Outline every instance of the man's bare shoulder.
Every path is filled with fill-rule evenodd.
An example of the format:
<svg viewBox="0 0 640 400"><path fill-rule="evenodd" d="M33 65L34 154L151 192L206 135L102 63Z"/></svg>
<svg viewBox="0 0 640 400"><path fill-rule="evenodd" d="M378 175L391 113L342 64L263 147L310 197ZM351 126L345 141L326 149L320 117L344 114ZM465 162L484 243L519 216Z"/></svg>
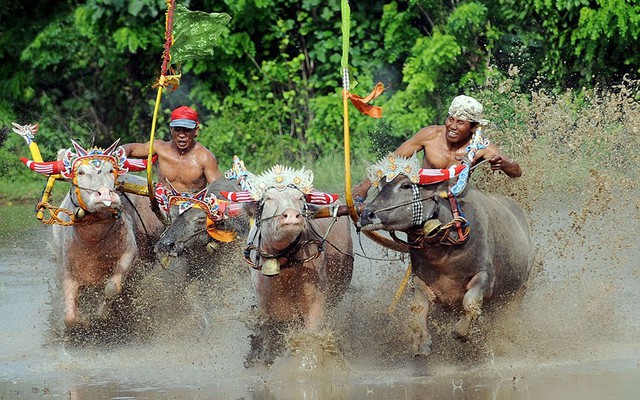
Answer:
<svg viewBox="0 0 640 400"><path fill-rule="evenodd" d="M209 162L216 159L213 153L207 148L201 144L200 143L196 143L194 150L195 156L200 160L207 162Z"/></svg>
<svg viewBox="0 0 640 400"><path fill-rule="evenodd" d="M404 157L411 157L415 153L423 150L430 146L433 141L441 135L444 130L440 131L439 126L428 126L421 129L409 139L404 142L395 152L397 154Z"/></svg>
<svg viewBox="0 0 640 400"><path fill-rule="evenodd" d="M423 143L432 141L443 135L445 132L445 125L431 125L421 128L414 136L415 140Z"/></svg>
<svg viewBox="0 0 640 400"><path fill-rule="evenodd" d="M154 147L161 148L170 148L171 146L171 141L159 140L155 140L153 141Z"/></svg>
<svg viewBox="0 0 640 400"><path fill-rule="evenodd" d="M170 156L174 153L177 154L177 150L175 150L172 146L170 141L158 140L154 140L153 144L154 148L154 152L162 156Z"/></svg>

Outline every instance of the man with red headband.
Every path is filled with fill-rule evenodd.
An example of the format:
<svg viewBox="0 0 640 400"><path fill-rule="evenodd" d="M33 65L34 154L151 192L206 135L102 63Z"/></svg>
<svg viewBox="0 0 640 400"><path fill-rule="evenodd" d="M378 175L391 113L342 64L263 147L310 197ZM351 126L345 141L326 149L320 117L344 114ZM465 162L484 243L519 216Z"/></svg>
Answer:
<svg viewBox="0 0 640 400"><path fill-rule="evenodd" d="M394 153L400 156L410 158L415 152L424 151L423 168L443 169L462 164L464 160L472 166L483 160L489 161L492 170L501 171L511 178L519 177L523 174L519 164L508 157L495 145L482 138L481 127L490 122L482 118L483 106L476 99L461 94L452 101L445 124L424 127L413 136L402 144ZM364 202L371 184L368 178L353 189L353 198L358 202Z"/></svg>
<svg viewBox="0 0 640 400"><path fill-rule="evenodd" d="M158 155L158 170L160 183L166 186L169 181L177 191L183 193L187 192L196 193L218 178L223 177L214 154L194 139L198 136L198 113L188 106L181 106L172 111L170 125L171 141L153 140L153 153ZM144 143L131 143L123 145L128 157L146 158L149 152L150 142Z"/></svg>

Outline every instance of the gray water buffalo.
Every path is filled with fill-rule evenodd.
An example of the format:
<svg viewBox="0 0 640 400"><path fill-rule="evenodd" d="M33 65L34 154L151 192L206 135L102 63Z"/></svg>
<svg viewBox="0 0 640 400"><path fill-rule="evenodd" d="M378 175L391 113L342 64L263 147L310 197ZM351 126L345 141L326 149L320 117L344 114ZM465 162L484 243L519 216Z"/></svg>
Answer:
<svg viewBox="0 0 640 400"><path fill-rule="evenodd" d="M79 292L84 289L103 287L103 299L96 310L96 316L103 318L108 314L110 304L121 292L125 281L139 253L136 234L139 223L134 220L137 214L132 201L123 201L124 196L116 191L116 179L133 167L117 141L105 150L94 148L86 150L73 141L73 147L59 152L59 159L55 162L35 162L24 159L25 164L35 171L45 174L59 174L65 180L71 183L71 189L58 208L52 211L53 235L52 247L55 257L61 266L64 303L65 323L68 328L88 322L89 318L79 312L78 301Z"/></svg>
<svg viewBox="0 0 640 400"><path fill-rule="evenodd" d="M427 327L429 304L433 302L458 309L462 307L463 315L454 327L454 335L463 341L468 338L472 323L480 314L483 301L516 292L526 284L534 261L534 247L527 219L521 207L510 198L484 193L468 184L457 197L457 202L451 202L449 189L456 179L425 185L417 185L406 174L399 174L383 185L378 195L366 205L360 217L359 224L363 230L389 230L395 238L409 247L414 282L422 290L416 290L417 305L411 309L416 313L419 329L413 343L416 355L429 353L431 349L431 336ZM406 241L397 237L395 231L406 233Z"/></svg>
<svg viewBox="0 0 640 400"><path fill-rule="evenodd" d="M294 170L287 167L277 166L257 177L250 174L251 189L244 193L244 201L248 201L246 209L256 219L249 233L245 255L249 264L259 312L259 317L252 336L251 351L245 363L249 367L259 360L269 364L275 360L283 345L278 336L286 327L300 325L307 331L316 331L322 326L327 308L339 302L351 281L353 267L352 242L348 217L311 220L313 204L327 204L337 200L337 196L314 191L312 187L313 175L308 169ZM228 198L235 201L243 195L227 194Z"/></svg>
<svg viewBox="0 0 640 400"><path fill-rule="evenodd" d="M220 196L220 191L235 191L241 189L236 181L222 178L213 182L202 192L191 197L184 196L174 191L170 192L167 199L169 220L170 222L155 245L154 250L158 259L164 264L166 268L182 276L182 280L186 281L204 274L213 269L216 259L224 259L237 248L228 242L237 240L238 235L244 240L249 230L249 221L245 214L229 209L240 205L235 204L228 206L223 202L216 201Z"/></svg>

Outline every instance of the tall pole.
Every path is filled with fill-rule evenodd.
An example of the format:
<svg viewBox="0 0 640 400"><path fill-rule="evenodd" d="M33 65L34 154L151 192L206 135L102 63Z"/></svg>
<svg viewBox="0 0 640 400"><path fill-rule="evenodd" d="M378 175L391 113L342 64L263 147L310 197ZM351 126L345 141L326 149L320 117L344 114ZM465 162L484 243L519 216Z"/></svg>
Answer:
<svg viewBox="0 0 640 400"><path fill-rule="evenodd" d="M342 51L341 66L343 89L342 88L343 106L344 155L345 179L345 194L347 207L351 218L353 222L357 222L359 218L352 195L351 186L351 167L350 144L348 101L350 98L357 97L365 103L374 98L382 91L382 85L377 86L373 93L365 99L350 94L350 86L348 64L349 41L350 35L350 9L348 0L342 0L341 5L341 11L342 17L341 21L342 29ZM376 232L368 231L364 231L365 235L376 242L384 246L400 252L408 252L408 247L383 236Z"/></svg>
<svg viewBox="0 0 640 400"><path fill-rule="evenodd" d="M351 169L350 140L348 104L350 86L348 66L349 39L350 35L350 8L347 0L342 0L341 6L342 24L342 36L343 40L342 47L342 56L341 63L343 90L342 88L343 110L344 154L345 184L345 193L346 201L350 216L355 223L358 219L358 215L354 205L351 189Z"/></svg>
<svg viewBox="0 0 640 400"><path fill-rule="evenodd" d="M163 55L163 59L160 77L158 81L158 88L154 110L152 120L149 144L149 152L147 160L147 175L148 195L153 205L157 206L154 194L152 168L153 146L162 94L171 58L170 50L173 40L173 19L175 7L175 0L166 0L167 6L165 25L165 41Z"/></svg>

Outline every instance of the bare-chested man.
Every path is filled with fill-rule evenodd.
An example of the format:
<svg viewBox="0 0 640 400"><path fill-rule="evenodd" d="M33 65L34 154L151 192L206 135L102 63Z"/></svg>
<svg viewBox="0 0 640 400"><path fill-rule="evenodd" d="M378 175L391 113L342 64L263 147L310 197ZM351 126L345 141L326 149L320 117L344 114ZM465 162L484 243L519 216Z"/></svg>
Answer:
<svg viewBox="0 0 640 400"><path fill-rule="evenodd" d="M170 129L172 137L170 141L154 140L153 145L153 153L158 155L158 166L159 182L166 186L169 181L176 190L182 193L187 192L196 193L218 178L223 177L214 154L194 139L198 136L198 113L188 106L181 106L172 111L171 116ZM123 145L128 157L147 158L149 150L150 142L144 143L131 143Z"/></svg>
<svg viewBox="0 0 640 400"><path fill-rule="evenodd" d="M411 157L415 152L424 151L423 168L445 169L453 165L460 165L467 152L467 148L479 124L485 125L488 121L482 119L483 107L478 101L468 96L461 95L454 99L449 109L449 114L444 125L427 126L418 131L414 136L403 143L394 153L404 157ZM492 169L504 172L508 176L514 178L522 176L522 171L518 163L510 159L494 144L490 143L486 148L478 149L473 160L473 165L485 159L490 163ZM363 202L372 183L367 179L353 188L353 198Z"/></svg>

